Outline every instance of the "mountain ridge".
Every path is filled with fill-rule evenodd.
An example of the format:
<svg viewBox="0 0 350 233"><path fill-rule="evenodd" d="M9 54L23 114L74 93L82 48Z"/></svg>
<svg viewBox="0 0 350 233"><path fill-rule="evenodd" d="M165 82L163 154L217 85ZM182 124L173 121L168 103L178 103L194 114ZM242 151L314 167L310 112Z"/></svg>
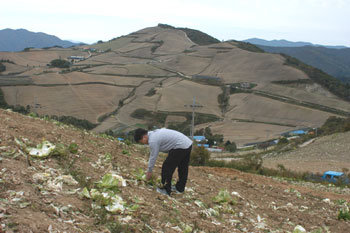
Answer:
<svg viewBox="0 0 350 233"><path fill-rule="evenodd" d="M312 44L314 43L300 41L296 42L289 41L284 39L276 40L266 40L258 38L250 38L242 41L247 42L257 45L260 45L274 47L301 47L306 46L323 47L335 49L339 49L348 48L348 47L341 45L331 46L333 45L328 45Z"/></svg>
<svg viewBox="0 0 350 233"><path fill-rule="evenodd" d="M57 46L65 47L69 47L79 45L76 43L74 43L67 40L62 40L56 36L47 34L42 32L32 32L25 29L13 29L7 28L0 31L0 51L5 51L12 52L21 51L26 48L41 48Z"/></svg>

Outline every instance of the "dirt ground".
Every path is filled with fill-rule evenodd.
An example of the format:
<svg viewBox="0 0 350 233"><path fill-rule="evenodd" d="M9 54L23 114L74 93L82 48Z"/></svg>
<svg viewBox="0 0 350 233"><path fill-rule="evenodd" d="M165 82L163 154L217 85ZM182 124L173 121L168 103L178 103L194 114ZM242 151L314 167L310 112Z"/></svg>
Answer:
<svg viewBox="0 0 350 233"><path fill-rule="evenodd" d="M350 226L350 222L337 218L341 208L346 208L350 200L350 190L311 184L303 182L295 182L249 174L225 168L190 167L188 183L184 194L173 194L169 197L156 193L155 186L149 185L136 174L147 167L147 148L137 145L126 145L108 137L80 130L54 122L48 122L40 119L28 117L7 111L0 110L0 232L117 232L121 231L128 232L292 232L298 224L310 232L347 232ZM82 196L81 192L85 186L92 193L91 188L97 188L102 176L113 172L126 180L126 186L120 186L115 194L123 199L124 210L113 213L106 211L105 206L98 206L99 202ZM54 145L62 144L67 146L73 143L78 145L77 152L69 152L65 155L58 155L43 159L30 158L31 167L27 162L25 148L17 143L22 142L28 146L34 146L46 139ZM164 156L160 155L154 173L158 177ZM218 199L220 191L225 198Z"/></svg>
<svg viewBox="0 0 350 233"><path fill-rule="evenodd" d="M302 172L307 172L322 173L329 170L342 171L350 168L350 158L349 154L350 146L350 132L345 133L339 133L319 138L317 138L308 145L304 147L301 147L295 150L281 154L269 153L264 156L264 166L272 168L276 168L278 164L283 164L286 168Z"/></svg>

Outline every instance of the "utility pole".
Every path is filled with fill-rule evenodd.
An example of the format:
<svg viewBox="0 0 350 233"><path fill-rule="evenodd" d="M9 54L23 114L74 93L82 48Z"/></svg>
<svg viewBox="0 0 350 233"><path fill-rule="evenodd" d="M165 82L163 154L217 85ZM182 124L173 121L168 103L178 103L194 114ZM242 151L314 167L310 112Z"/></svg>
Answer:
<svg viewBox="0 0 350 233"><path fill-rule="evenodd" d="M184 105L185 107L189 107L188 106L192 108L192 119L190 131L190 136L193 141L194 131L194 124L195 110L196 108L200 108L204 106L200 105L196 105L195 101L195 97L193 97L193 104L191 105Z"/></svg>

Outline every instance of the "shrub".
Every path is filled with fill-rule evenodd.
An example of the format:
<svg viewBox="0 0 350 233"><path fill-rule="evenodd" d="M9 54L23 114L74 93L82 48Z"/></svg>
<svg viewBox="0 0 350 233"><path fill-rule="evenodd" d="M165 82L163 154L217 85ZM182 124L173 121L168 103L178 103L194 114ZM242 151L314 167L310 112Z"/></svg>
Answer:
<svg viewBox="0 0 350 233"><path fill-rule="evenodd" d="M166 24L159 23L158 26L158 27L166 29L176 29L176 28L170 25Z"/></svg>
<svg viewBox="0 0 350 233"><path fill-rule="evenodd" d="M350 213L348 208L344 209L341 209L339 212L338 216L338 220L342 220L340 219L346 220L344 221L350 220Z"/></svg>
<svg viewBox="0 0 350 233"><path fill-rule="evenodd" d="M224 203L231 204L235 204L235 202L233 198L232 198L230 194L226 189L221 189L223 190L220 190L217 196L213 197L213 202L220 204Z"/></svg>
<svg viewBox="0 0 350 233"><path fill-rule="evenodd" d="M228 140L225 144L225 149L230 152L235 152L237 150L237 146L236 146L235 142L231 142Z"/></svg>
<svg viewBox="0 0 350 233"><path fill-rule="evenodd" d="M283 137L280 139L279 139L278 143L279 145L283 144L287 144L289 142L287 138Z"/></svg>
<svg viewBox="0 0 350 233"><path fill-rule="evenodd" d="M65 60L59 59L55 59L50 62L50 66L60 68L69 68L71 64L71 63Z"/></svg>
<svg viewBox="0 0 350 233"><path fill-rule="evenodd" d="M4 94L1 88L0 89L0 108L4 108L4 109L9 107L9 106L6 101L4 95Z"/></svg>
<svg viewBox="0 0 350 233"><path fill-rule="evenodd" d="M190 165L197 166L202 166L207 164L209 160L210 156L210 152L203 147L204 146L200 147L194 146L193 150L191 154L190 161Z"/></svg>
<svg viewBox="0 0 350 233"><path fill-rule="evenodd" d="M8 59L0 59L0 63L7 63L16 64L14 62Z"/></svg>
<svg viewBox="0 0 350 233"><path fill-rule="evenodd" d="M218 102L223 113L226 112L227 109L229 104L230 95L229 90L231 89L229 89L224 86L222 88L223 92L220 94L219 94L217 98L218 98Z"/></svg>
<svg viewBox="0 0 350 233"><path fill-rule="evenodd" d="M79 128L90 130L96 127L98 125L92 123L87 120L83 119L85 120L80 119L70 116L56 116L54 115L48 118L50 118L56 120L65 124L69 124Z"/></svg>
<svg viewBox="0 0 350 233"><path fill-rule="evenodd" d="M350 118L343 118L332 116L330 116L322 126L319 130L318 134L325 134L323 135L331 134L339 132L343 132L350 131Z"/></svg>
<svg viewBox="0 0 350 233"><path fill-rule="evenodd" d="M156 50L157 49L163 45L164 41L158 41L153 43L155 43L155 45L151 47L151 51L153 54Z"/></svg>
<svg viewBox="0 0 350 233"><path fill-rule="evenodd" d="M23 51L24 52L28 52L34 47L26 47L28 48L24 48Z"/></svg>
<svg viewBox="0 0 350 233"><path fill-rule="evenodd" d="M74 154L78 153L78 145L76 143L72 143L68 146L70 147L68 148L70 152Z"/></svg>
<svg viewBox="0 0 350 233"><path fill-rule="evenodd" d="M2 72L6 70L6 66L1 63L0 64L0 72Z"/></svg>
<svg viewBox="0 0 350 233"><path fill-rule="evenodd" d="M156 94L156 92L155 88L151 88L145 96L154 96L152 95Z"/></svg>
<svg viewBox="0 0 350 233"><path fill-rule="evenodd" d="M223 143L223 139L224 139L222 134L217 134L213 135L210 128L208 127L207 126L204 130L203 128L201 129L196 131L195 134L196 135L203 135L205 136L207 140L207 144L209 144L211 146L215 144L214 142L216 142L216 144L220 144Z"/></svg>

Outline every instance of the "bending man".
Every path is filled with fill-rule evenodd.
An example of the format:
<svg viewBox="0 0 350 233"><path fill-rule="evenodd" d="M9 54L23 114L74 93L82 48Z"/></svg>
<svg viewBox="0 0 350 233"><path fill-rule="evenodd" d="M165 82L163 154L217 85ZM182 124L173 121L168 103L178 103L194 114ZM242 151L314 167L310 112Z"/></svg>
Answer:
<svg viewBox="0 0 350 233"><path fill-rule="evenodd" d="M192 141L188 137L181 133L177 131L164 128L152 131L148 131L140 128L135 131L134 137L135 141L144 144L149 144L150 148L150 155L146 177L149 180L152 176L152 171L159 153L160 152L168 152L168 155L162 166L161 181L164 187L156 190L160 193L170 195L171 191L175 191L179 193L184 192L187 180L188 174L188 168L190 159L190 155L192 147ZM176 168L178 168L178 173L179 179L175 186L172 187L171 184L172 176Z"/></svg>

